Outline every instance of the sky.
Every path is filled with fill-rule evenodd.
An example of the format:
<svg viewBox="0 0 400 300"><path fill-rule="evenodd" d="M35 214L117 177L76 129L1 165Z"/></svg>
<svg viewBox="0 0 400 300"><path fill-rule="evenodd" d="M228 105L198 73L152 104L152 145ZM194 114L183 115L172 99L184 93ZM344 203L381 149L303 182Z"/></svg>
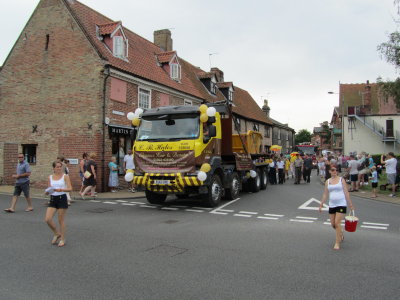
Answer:
<svg viewBox="0 0 400 300"><path fill-rule="evenodd" d="M377 51L377 45L386 41L389 33L397 29L395 22L396 10L392 0L251 0L242 1L214 0L149 0L145 1L107 0L81 0L81 2L115 21L121 20L124 27L153 42L153 31L169 28L172 33L173 47L182 58L207 71L212 67L217 67L224 72L225 81L231 81L237 86L248 91L261 107L267 98L271 109L270 116L281 123L287 123L297 131L304 129L311 131L324 121L330 121L334 106L338 106L338 95L327 92L339 92L339 83L356 83L375 82L378 77L385 79L394 79L397 75L394 68L382 59ZM39 1L40 0L17 0L11 1L1 0L0 23L2 29L2 40L0 44L0 65L2 65Z"/></svg>

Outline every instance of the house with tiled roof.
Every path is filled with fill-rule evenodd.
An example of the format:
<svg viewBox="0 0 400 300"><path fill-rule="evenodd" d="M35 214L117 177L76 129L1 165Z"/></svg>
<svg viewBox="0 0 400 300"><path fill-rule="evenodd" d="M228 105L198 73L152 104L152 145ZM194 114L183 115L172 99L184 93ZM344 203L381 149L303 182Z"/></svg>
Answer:
<svg viewBox="0 0 400 300"><path fill-rule="evenodd" d="M339 108L333 112L339 115L338 119L341 120L341 124L335 124L342 129L343 149L344 154L355 152L359 153L364 151L371 154L378 154L390 152L400 153L400 108L396 104L392 98L386 96L379 90L379 86L375 83L370 83L368 80L366 83L354 84L340 84L339 95Z"/></svg>
<svg viewBox="0 0 400 300"><path fill-rule="evenodd" d="M262 109L264 113L267 117L272 122L271 131L267 133L269 138L271 138L271 145L277 145L282 146L281 153L285 154L289 154L295 150L295 130L287 125L289 124L284 124L270 117L270 108L268 104L268 100L264 100L264 104Z"/></svg>
<svg viewBox="0 0 400 300"><path fill-rule="evenodd" d="M132 146L134 135L130 122L126 117L127 113L139 107L144 108L172 105L199 105L206 102L229 101L233 108L234 117L242 132L256 129L264 134L263 149L272 143L265 132L270 129L272 122L268 119L248 92L224 80L223 72L216 67L207 72L180 57L174 48L170 30L159 30L154 32L154 42L148 41L125 27L122 21L115 21L75 0L41 0L34 11L3 64L0 76L0 112L2 116L0 123L0 176L7 183L13 183L11 176L15 167L18 152L23 152L32 169L31 181L36 186L47 186L47 177L51 170L51 162L60 154L70 160L70 175L75 189L80 187L78 164L83 152L96 152L98 168L98 191L107 189L108 163L113 155L118 160L119 174L123 174L123 156Z"/></svg>

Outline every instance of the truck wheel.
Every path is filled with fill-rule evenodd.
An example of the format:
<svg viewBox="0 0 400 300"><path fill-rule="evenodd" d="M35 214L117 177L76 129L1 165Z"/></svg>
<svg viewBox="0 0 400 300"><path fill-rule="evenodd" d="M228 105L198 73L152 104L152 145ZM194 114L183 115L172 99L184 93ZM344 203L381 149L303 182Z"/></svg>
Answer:
<svg viewBox="0 0 400 300"><path fill-rule="evenodd" d="M215 174L212 176L210 184L206 198L206 203L211 207L213 207L218 206L221 200L223 189L221 181L219 176Z"/></svg>
<svg viewBox="0 0 400 300"><path fill-rule="evenodd" d="M256 177L254 178L249 179L249 184L250 192L256 193L254 192L259 192L259 191L261 187L261 183L260 172L257 168L256 173Z"/></svg>
<svg viewBox="0 0 400 300"><path fill-rule="evenodd" d="M229 188L225 189L225 196L224 198L228 200L232 200L236 199L239 195L240 189L240 180L238 175L237 172L233 172L232 176L232 180Z"/></svg>
<svg viewBox="0 0 400 300"><path fill-rule="evenodd" d="M268 178L267 169L265 168L261 168L260 172L261 178L261 184L260 188L261 190L265 190L267 187L268 182Z"/></svg>
<svg viewBox="0 0 400 300"><path fill-rule="evenodd" d="M187 199L189 196L189 194L175 194L175 196L179 199Z"/></svg>
<svg viewBox="0 0 400 300"><path fill-rule="evenodd" d="M147 190L146 189L145 193L147 200L150 204L162 204L165 202L167 195L165 194L160 194Z"/></svg>

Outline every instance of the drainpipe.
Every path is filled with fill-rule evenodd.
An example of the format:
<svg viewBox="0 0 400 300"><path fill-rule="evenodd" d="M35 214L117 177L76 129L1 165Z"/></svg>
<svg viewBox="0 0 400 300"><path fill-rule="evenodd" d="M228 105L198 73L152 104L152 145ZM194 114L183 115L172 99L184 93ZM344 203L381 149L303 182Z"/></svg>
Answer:
<svg viewBox="0 0 400 300"><path fill-rule="evenodd" d="M105 172L105 149L106 129L105 119L106 115L106 96L107 84L107 80L110 75L110 71L109 66L106 65L103 71L103 74L107 76L104 77L103 86L103 93L102 122L103 133L102 146L102 152L101 165L103 177L102 179L101 188L104 193L105 190L105 179L106 181Z"/></svg>

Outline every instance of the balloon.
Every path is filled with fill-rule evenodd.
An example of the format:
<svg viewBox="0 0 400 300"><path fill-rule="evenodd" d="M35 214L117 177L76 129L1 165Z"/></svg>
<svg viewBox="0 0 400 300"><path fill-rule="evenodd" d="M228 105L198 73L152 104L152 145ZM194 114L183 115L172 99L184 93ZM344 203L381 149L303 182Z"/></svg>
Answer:
<svg viewBox="0 0 400 300"><path fill-rule="evenodd" d="M246 172L246 177L249 178L250 178L250 172Z"/></svg>
<svg viewBox="0 0 400 300"><path fill-rule="evenodd" d="M125 181L130 182L132 181L134 177L133 173L126 173L124 177Z"/></svg>
<svg viewBox="0 0 400 300"><path fill-rule="evenodd" d="M214 107L210 107L206 110L208 111L206 112L209 117L211 117L215 116L216 112L216 109Z"/></svg>
<svg viewBox="0 0 400 300"><path fill-rule="evenodd" d="M133 173L135 172L131 169L129 169L125 172L128 173Z"/></svg>
<svg viewBox="0 0 400 300"><path fill-rule="evenodd" d="M129 112L127 115L128 120L132 120L131 121L134 119L135 115L133 112Z"/></svg>
<svg viewBox="0 0 400 300"><path fill-rule="evenodd" d="M132 125L136 127L138 127L140 124L140 119L136 117L132 120Z"/></svg>
<svg viewBox="0 0 400 300"><path fill-rule="evenodd" d="M253 178L255 178L257 175L256 171L252 170L250 170L250 176Z"/></svg>
<svg viewBox="0 0 400 300"><path fill-rule="evenodd" d="M207 112L208 107L206 106L208 105L202 104L199 108L199 109L202 114Z"/></svg>
<svg viewBox="0 0 400 300"><path fill-rule="evenodd" d="M141 108L137 108L135 111L135 114L140 117L143 113L145 111Z"/></svg>
<svg viewBox="0 0 400 300"><path fill-rule="evenodd" d="M208 172L212 169L211 168L210 164L206 163L205 163L201 166L200 170L207 173Z"/></svg>
<svg viewBox="0 0 400 300"><path fill-rule="evenodd" d="M208 117L206 113L202 113L200 116L200 121L204 123L208 121Z"/></svg>
<svg viewBox="0 0 400 300"><path fill-rule="evenodd" d="M207 174L205 172L201 171L199 171L197 176L198 180L203 181L205 181L207 177Z"/></svg>

